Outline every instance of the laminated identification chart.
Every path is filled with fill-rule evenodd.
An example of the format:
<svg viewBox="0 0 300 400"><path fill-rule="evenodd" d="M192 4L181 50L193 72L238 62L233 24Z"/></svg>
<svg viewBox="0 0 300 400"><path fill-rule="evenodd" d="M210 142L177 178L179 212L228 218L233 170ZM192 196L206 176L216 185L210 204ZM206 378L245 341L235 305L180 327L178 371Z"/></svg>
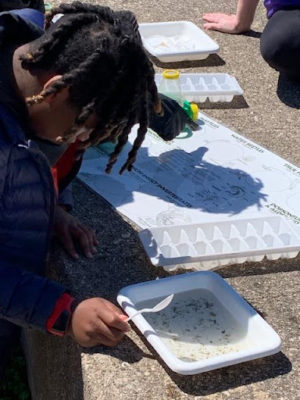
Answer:
<svg viewBox="0 0 300 400"><path fill-rule="evenodd" d="M199 130L194 132L184 132L170 142L165 142L149 129L131 172L126 171L121 176L118 171L125 162L136 134L136 128L130 135L130 141L124 148L110 175L104 172L111 146L107 144L89 149L86 153L79 175L80 180L108 201L120 212L142 228L211 222L231 219L236 220L243 218L273 215L285 216L299 235L300 231L300 169L262 147L236 133L204 115L199 113Z"/></svg>

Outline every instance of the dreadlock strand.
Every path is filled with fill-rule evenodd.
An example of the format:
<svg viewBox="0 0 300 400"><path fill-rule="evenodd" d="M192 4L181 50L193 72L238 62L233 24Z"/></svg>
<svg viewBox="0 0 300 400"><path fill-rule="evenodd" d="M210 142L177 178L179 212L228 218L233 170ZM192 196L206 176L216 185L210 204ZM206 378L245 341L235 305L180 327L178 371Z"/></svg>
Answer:
<svg viewBox="0 0 300 400"><path fill-rule="evenodd" d="M91 102L82 108L80 113L76 119L75 124L79 125L83 125L89 117L93 112L95 108L96 101L94 98Z"/></svg>
<svg viewBox="0 0 300 400"><path fill-rule="evenodd" d="M36 95L26 98L26 104L29 106L31 106L35 104L39 104L43 102L44 101L44 97L41 92L40 94Z"/></svg>
<svg viewBox="0 0 300 400"><path fill-rule="evenodd" d="M147 131L148 124L148 120L147 119L143 121L140 121L140 125L138 131L137 136L134 142L133 146L128 155L127 161L125 163L121 168L119 172L120 176L125 170L131 171L133 165L136 159L138 149L140 148L145 138Z"/></svg>
<svg viewBox="0 0 300 400"><path fill-rule="evenodd" d="M60 24L57 28L47 35L48 37L43 43L36 51L31 53L24 56L22 55L19 57L22 63L22 67L25 69L29 69L29 67L37 65L42 62L45 56L49 57L49 53L54 50L58 45L74 31L84 26L92 23L97 21L97 16L93 14L87 14L85 15L71 15L67 20Z"/></svg>
<svg viewBox="0 0 300 400"><path fill-rule="evenodd" d="M26 100L27 105L39 104L43 102L44 101L46 97L50 96L51 94L55 94L62 90L63 88L67 87L67 84L62 80L64 79L59 79L54 82L46 89L41 91L38 95L34 95L30 97L27 97Z"/></svg>
<svg viewBox="0 0 300 400"><path fill-rule="evenodd" d="M144 140L146 135L149 122L148 101L147 85L145 82L144 91L144 100L141 106L139 118L139 126L135 140L131 149L128 155L127 161L125 163L122 167L119 173L122 174L126 170L131 171L133 163L136 161L137 152Z"/></svg>
<svg viewBox="0 0 300 400"><path fill-rule="evenodd" d="M73 81L77 79L82 74L86 73L88 67L96 63L98 59L102 54L102 49L97 49L95 53L93 54L86 60L75 69L69 73L62 76L62 78L57 80L51 84L48 88L44 90L39 94L26 99L26 104L31 105L41 103L44 99L50 95L55 94L59 92L63 89L72 85ZM105 45L107 45L107 41L105 39Z"/></svg>
<svg viewBox="0 0 300 400"><path fill-rule="evenodd" d="M113 11L108 7L97 5L88 4L84 4L80 2L74 2L70 4L62 3L57 7L53 9L48 13L46 15L45 29L48 29L54 16L58 14L77 14L92 13L100 16L104 20L110 23L114 23Z"/></svg>
<svg viewBox="0 0 300 400"><path fill-rule="evenodd" d="M96 115L97 125L87 141L82 144L82 148L106 140L117 140L117 145L106 166L106 172L110 172L119 155L128 141L128 137L134 124L139 124L136 138L128 154L127 161L121 168L120 173L131 169L141 145L146 135L150 113L160 105L156 86L154 82L154 69L143 48L136 18L130 11L113 12L110 8L76 2L70 4L62 4L46 15L46 25L49 29L43 37L33 44L33 49L24 58L24 66L29 69L37 67L43 71L52 71L63 76L46 89L26 100L30 104L36 104L43 101L47 97L68 87L70 104L79 112L74 125L59 139L64 141L69 139L80 125L84 124L92 113ZM51 25L52 17L60 13L66 16L60 19L57 24Z"/></svg>
<svg viewBox="0 0 300 400"><path fill-rule="evenodd" d="M118 142L116 147L115 148L113 153L112 153L106 166L105 173L110 173L112 169L113 166L117 160L118 157L125 144L127 143L129 134L130 134L132 126L133 126L135 117L133 113L130 115L127 123L123 130L120 134L118 138Z"/></svg>

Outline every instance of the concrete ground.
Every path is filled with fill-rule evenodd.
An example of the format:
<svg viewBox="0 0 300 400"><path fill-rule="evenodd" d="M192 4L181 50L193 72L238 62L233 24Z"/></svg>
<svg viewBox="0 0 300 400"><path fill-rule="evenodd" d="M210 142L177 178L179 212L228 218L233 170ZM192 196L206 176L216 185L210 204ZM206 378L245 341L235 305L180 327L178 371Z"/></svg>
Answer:
<svg viewBox="0 0 300 400"><path fill-rule="evenodd" d="M216 271L222 276L256 309L279 334L283 344L282 351L275 355L222 369L192 376L181 376L169 370L135 329L114 349L99 347L88 351L81 348L68 339L63 340L30 332L27 336L30 359L30 372L34 400L120 400L177 400L205 398L209 400L234 399L261 400L295 400L300 398L299 359L299 277L300 257L292 260L234 265ZM300 85L295 85L281 77L262 60L259 50L259 38L266 22L264 9L261 3L257 11L252 31L245 35L227 35L216 32L208 33L220 46L219 54L199 62L175 64L183 72L226 72L236 77L244 91L244 96L226 105L204 103L201 107L204 113L295 164L300 165L300 142L299 125ZM96 229L100 240L99 253L92 260L82 259L73 263L57 246L53 251L49 275L62 282L79 298L94 296L103 296L115 301L118 289L132 283L144 281L168 275L150 264L137 238L136 231L130 223L119 216L104 200L87 190L80 182L75 185L76 208L74 213L82 220ZM135 12L140 22L176 20L189 20L201 27L202 23L201 17L204 12L215 11L234 12L236 2L221 1L187 0L177 3L169 0L159 3L153 0L107 0L104 4L119 9L129 9ZM156 69L161 70L161 63Z"/></svg>

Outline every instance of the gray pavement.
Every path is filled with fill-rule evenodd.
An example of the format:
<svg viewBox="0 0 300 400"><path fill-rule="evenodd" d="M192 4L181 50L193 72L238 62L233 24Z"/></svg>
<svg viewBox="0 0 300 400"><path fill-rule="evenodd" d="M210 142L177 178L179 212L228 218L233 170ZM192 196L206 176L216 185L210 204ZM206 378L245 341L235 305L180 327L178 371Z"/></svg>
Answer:
<svg viewBox="0 0 300 400"><path fill-rule="evenodd" d="M31 332L27 333L28 351L30 358L30 375L32 379L33 399L44 400L120 400L177 400L203 398L209 399L286 400L300 399L299 358L299 275L300 257L292 260L269 261L230 266L217 271L256 309L279 334L283 343L282 351L276 355L202 374L191 376L181 376L170 371L134 327L127 337L114 349L99 347L88 351L81 348L68 339L64 340ZM266 65L259 54L259 36L266 22L264 8L260 3L253 26L253 31L246 35L227 35L212 31L209 35L220 44L219 56L212 56L203 61L175 65L183 72L226 72L236 77L244 91L244 96L225 106L206 103L200 106L204 113L295 164L300 165L300 144L299 123L300 87L287 81ZM135 227L115 212L107 202L84 187L79 181L75 183L75 214L83 221L97 229L100 242L99 253L93 260L82 259L73 263L58 246L54 247L49 268L49 275L62 282L78 297L102 296L115 301L118 290L126 285L169 275L152 267L138 240ZM201 26L201 13L211 11L234 12L235 2L220 1L187 0L178 4L168 0L160 4L153 0L145 1L124 0L120 1L108 0L105 4L118 9L129 9L135 12L140 22L176 20L189 20ZM162 65L154 67L159 71Z"/></svg>

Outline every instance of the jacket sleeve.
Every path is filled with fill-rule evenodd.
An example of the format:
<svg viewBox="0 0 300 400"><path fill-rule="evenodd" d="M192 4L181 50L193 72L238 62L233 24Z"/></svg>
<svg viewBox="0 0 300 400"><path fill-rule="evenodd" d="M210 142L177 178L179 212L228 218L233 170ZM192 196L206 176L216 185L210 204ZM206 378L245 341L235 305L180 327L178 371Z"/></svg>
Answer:
<svg viewBox="0 0 300 400"><path fill-rule="evenodd" d="M48 279L32 273L7 264L0 255L0 317L8 320L18 325L25 326L41 330L46 332L46 323L48 318L51 314L59 297L66 291L64 287Z"/></svg>
<svg viewBox="0 0 300 400"><path fill-rule="evenodd" d="M66 207L68 211L71 211L73 209L74 205L74 201L72 189L72 182L67 186L59 193L58 200L58 204L62 205Z"/></svg>
<svg viewBox="0 0 300 400"><path fill-rule="evenodd" d="M46 322L52 311L58 299L66 290L63 286L42 276L44 267L44 255L47 248L46 242L48 233L43 228L47 222L46 213L40 214L39 210L48 207L44 193L52 189L45 186L43 192L40 188L42 183L38 180L42 169L37 169L31 158L27 156L27 150L18 147L13 152L4 144L0 142L0 317L8 320L18 325L30 327L46 331ZM30 168L33 172L28 175ZM27 189L31 186L30 194Z"/></svg>
<svg viewBox="0 0 300 400"><path fill-rule="evenodd" d="M43 34L44 15L40 12L36 10L30 9L25 9L21 10L17 10L5 12L0 12L0 46L4 43L10 40L14 41L16 43L29 42L39 37Z"/></svg>
<svg viewBox="0 0 300 400"><path fill-rule="evenodd" d="M0 3L0 10L2 11L6 11L11 10L29 8L27 7L33 8L40 11L40 12L44 13L45 11L44 1L42 0L1 0Z"/></svg>

